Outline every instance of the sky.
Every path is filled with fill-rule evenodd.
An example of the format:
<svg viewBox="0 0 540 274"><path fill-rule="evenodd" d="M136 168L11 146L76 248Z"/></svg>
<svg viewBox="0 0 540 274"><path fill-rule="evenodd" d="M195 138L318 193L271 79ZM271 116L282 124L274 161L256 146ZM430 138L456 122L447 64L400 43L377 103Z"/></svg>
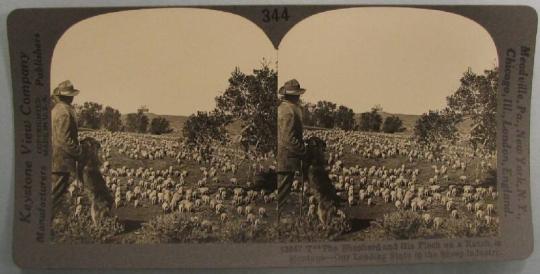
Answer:
<svg viewBox="0 0 540 274"><path fill-rule="evenodd" d="M54 51L51 72L51 89L68 78L81 93L73 103L93 101L119 109L121 113L135 112L141 105L146 105L150 111L157 114L188 115L200 110L212 110L215 105L215 97L227 88L229 76L237 66L243 71L248 72L259 67L264 58L274 64L276 60L276 51L263 31L242 17L219 11L187 9L165 9L126 11L97 16L75 24L60 39Z"/></svg>
<svg viewBox="0 0 540 274"><path fill-rule="evenodd" d="M244 73L259 68L263 58L272 64L278 59L279 85L292 78L296 78L307 91L303 99L310 102L327 100L350 107L357 112L364 112L379 103L385 111L393 113L420 114L428 110L444 107L446 97L458 88L460 75L470 67L478 73L497 65L496 49L489 35L480 25L463 17L445 12L405 8L355 8L326 12L309 17L292 28L286 35L276 51L264 33L252 23L241 17L227 13L200 9L179 8L127 11L100 15L78 23L68 30L59 41L54 52L51 73L51 87L68 78L81 92L74 102L95 101L118 109L123 113L135 112L140 105L147 105L153 114L188 115L199 110L211 110L215 105L214 98L227 88L229 75L237 65Z"/></svg>
<svg viewBox="0 0 540 274"><path fill-rule="evenodd" d="M327 100L348 106L357 112L364 112L379 103L387 113L420 114L432 109L440 109L446 105L446 97L456 91L459 86L459 79L469 66L475 72L480 73L497 65L498 60L495 45L487 32L475 22L458 15L437 11L407 8L355 8L322 13L309 17L293 28L284 38L279 47L279 83L283 84L287 79L296 78L307 91L304 96L305 101L314 102L321 100Z"/></svg>

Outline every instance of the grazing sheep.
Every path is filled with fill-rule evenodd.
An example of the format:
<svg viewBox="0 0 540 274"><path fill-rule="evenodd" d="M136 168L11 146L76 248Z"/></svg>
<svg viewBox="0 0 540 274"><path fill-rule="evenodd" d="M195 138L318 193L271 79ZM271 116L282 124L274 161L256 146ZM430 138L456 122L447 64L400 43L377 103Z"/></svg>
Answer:
<svg viewBox="0 0 540 274"><path fill-rule="evenodd" d="M493 214L494 210L494 205L492 204L487 204L486 208L486 212L488 216L491 216Z"/></svg>
<svg viewBox="0 0 540 274"><path fill-rule="evenodd" d="M246 220L248 220L246 221L252 224L254 224L255 220L256 220L256 216L254 214L250 213L247 216Z"/></svg>
<svg viewBox="0 0 540 274"><path fill-rule="evenodd" d="M247 215L251 213L252 213L253 209L253 207L249 205L245 207L245 214Z"/></svg>
<svg viewBox="0 0 540 274"><path fill-rule="evenodd" d="M414 212L416 212L418 207L417 205L417 201L412 201L411 204L411 210Z"/></svg>
<svg viewBox="0 0 540 274"><path fill-rule="evenodd" d="M260 207L258 210L258 213L261 218L266 216L266 209L264 207Z"/></svg>
<svg viewBox="0 0 540 274"><path fill-rule="evenodd" d="M368 198L367 203L368 206L372 206L373 205L373 201L372 198Z"/></svg>
<svg viewBox="0 0 540 274"><path fill-rule="evenodd" d="M216 214L217 215L219 215L224 209L224 205L222 203L218 203L220 204L217 204L215 208Z"/></svg>
<svg viewBox="0 0 540 274"><path fill-rule="evenodd" d="M225 213L221 213L220 217L220 221L223 223L224 222L228 219L228 215Z"/></svg>
<svg viewBox="0 0 540 274"><path fill-rule="evenodd" d="M402 202L398 200L395 202L395 207L398 209L402 209L403 205L402 207Z"/></svg>
<svg viewBox="0 0 540 274"><path fill-rule="evenodd" d="M162 205L162 208L163 212L167 213L170 209L170 207L168 203L166 202L165 201Z"/></svg>
<svg viewBox="0 0 540 274"><path fill-rule="evenodd" d="M76 217L80 217L81 215L82 209L82 205L80 204L78 204L75 209L74 216Z"/></svg>
<svg viewBox="0 0 540 274"><path fill-rule="evenodd" d="M115 206L115 208L118 208L122 206L122 201L120 197L116 197L114 202Z"/></svg>
<svg viewBox="0 0 540 274"><path fill-rule="evenodd" d="M425 224L430 224L432 220L431 219L431 215L427 213L426 213L422 215L422 219L424 220Z"/></svg>
<svg viewBox="0 0 540 274"><path fill-rule="evenodd" d="M484 212L481 210L477 210L476 212L476 216L478 219L482 219L484 216Z"/></svg>
<svg viewBox="0 0 540 274"><path fill-rule="evenodd" d="M441 226L443 222L443 219L440 217L435 217L433 220L433 225L434 229L439 229Z"/></svg>
<svg viewBox="0 0 540 274"><path fill-rule="evenodd" d="M351 194L349 197L348 195L348 202L349 206L353 206L354 204L354 198Z"/></svg>
<svg viewBox="0 0 540 274"><path fill-rule="evenodd" d="M475 211L481 210L483 205L483 204L482 202L479 202L475 203L474 207Z"/></svg>
<svg viewBox="0 0 540 274"><path fill-rule="evenodd" d="M449 213L454 207L454 205L453 201L449 200L446 204L446 209Z"/></svg>

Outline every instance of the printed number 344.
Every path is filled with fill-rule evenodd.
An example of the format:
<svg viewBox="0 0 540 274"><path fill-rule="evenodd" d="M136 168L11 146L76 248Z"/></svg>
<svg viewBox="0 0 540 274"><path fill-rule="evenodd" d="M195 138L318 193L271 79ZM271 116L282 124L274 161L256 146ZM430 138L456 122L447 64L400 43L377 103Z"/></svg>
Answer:
<svg viewBox="0 0 540 274"><path fill-rule="evenodd" d="M279 9L280 8L266 9L266 8L262 10L263 17L262 20L264 22L276 21L274 22L284 21L288 21L289 17L287 8Z"/></svg>

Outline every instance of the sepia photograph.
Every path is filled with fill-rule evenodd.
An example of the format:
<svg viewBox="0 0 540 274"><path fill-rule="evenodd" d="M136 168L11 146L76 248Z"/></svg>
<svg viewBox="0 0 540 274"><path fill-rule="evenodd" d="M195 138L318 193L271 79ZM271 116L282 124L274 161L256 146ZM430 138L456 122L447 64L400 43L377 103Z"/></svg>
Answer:
<svg viewBox="0 0 540 274"><path fill-rule="evenodd" d="M160 8L120 11L97 15L71 25L54 46L50 71L51 163L51 242L69 244L251 243L291 243L499 237L501 217L497 176L497 110L499 63L496 45L488 31L476 22L458 14L419 8L378 7L351 7L316 13L293 25L276 47L261 28L246 18L228 12L197 8Z"/></svg>

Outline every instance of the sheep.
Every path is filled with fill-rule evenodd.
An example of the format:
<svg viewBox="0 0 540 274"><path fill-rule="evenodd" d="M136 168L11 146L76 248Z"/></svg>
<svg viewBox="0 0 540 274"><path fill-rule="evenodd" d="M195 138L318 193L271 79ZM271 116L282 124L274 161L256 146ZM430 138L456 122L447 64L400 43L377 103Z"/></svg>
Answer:
<svg viewBox="0 0 540 274"><path fill-rule="evenodd" d="M348 195L348 204L349 206L353 206L354 204L354 196L350 195L349 197Z"/></svg>
<svg viewBox="0 0 540 274"><path fill-rule="evenodd" d="M494 205L492 204L487 204L486 208L486 212L488 216L491 216L493 214L494 210Z"/></svg>
<svg viewBox="0 0 540 274"><path fill-rule="evenodd" d="M402 202L399 200L398 199L395 203L395 207L398 209L402 209L403 205L402 207Z"/></svg>
<svg viewBox="0 0 540 274"><path fill-rule="evenodd" d="M226 220L228 219L228 217L227 213L221 213L220 217L220 221L223 223L227 221Z"/></svg>
<svg viewBox="0 0 540 274"><path fill-rule="evenodd" d="M74 216L75 217L80 217L81 215L82 209L82 205L80 204L78 204L75 209Z"/></svg>
<svg viewBox="0 0 540 274"><path fill-rule="evenodd" d="M258 213L261 218L265 217L266 215L266 209L264 207L260 207L258 210Z"/></svg>
<svg viewBox="0 0 540 274"><path fill-rule="evenodd" d="M475 202L474 209L476 211L481 210L483 205L483 203L481 202L477 202L476 204Z"/></svg>
<svg viewBox="0 0 540 274"><path fill-rule="evenodd" d="M162 207L163 212L167 213L168 212L170 208L168 203L167 202L163 202Z"/></svg>
<svg viewBox="0 0 540 274"><path fill-rule="evenodd" d="M252 223L250 224L254 224L254 223L256 219L255 215L251 213L249 213L246 218L247 222Z"/></svg>
<svg viewBox="0 0 540 274"><path fill-rule="evenodd" d="M115 208L118 208L122 206L122 201L120 197L116 197L114 202Z"/></svg>
<svg viewBox="0 0 540 274"><path fill-rule="evenodd" d="M422 219L423 219L425 224L430 224L431 220L432 222L431 217L431 215L427 213L426 213L422 215Z"/></svg>
<svg viewBox="0 0 540 274"><path fill-rule="evenodd" d="M484 212L481 210L477 210L476 212L476 216L478 219L482 219L484 216Z"/></svg>
<svg viewBox="0 0 540 274"><path fill-rule="evenodd" d="M416 212L418 207L417 205L417 201L415 200L411 202L411 210L414 212Z"/></svg>
<svg viewBox="0 0 540 274"><path fill-rule="evenodd" d="M249 205L247 205L244 210L245 210L245 214L247 215L251 213L252 213L253 209L253 207Z"/></svg>
<svg viewBox="0 0 540 274"><path fill-rule="evenodd" d="M435 230L436 228L436 230L440 228L443 222L443 219L440 217L435 217L433 220L433 226Z"/></svg>
<svg viewBox="0 0 540 274"><path fill-rule="evenodd" d="M455 208L453 211L452 209L451 216L456 219L458 218L458 212Z"/></svg>
<svg viewBox="0 0 540 274"><path fill-rule="evenodd" d="M446 204L446 210L449 212L454 208L454 204L452 200L449 200Z"/></svg>
<svg viewBox="0 0 540 274"><path fill-rule="evenodd" d="M224 209L224 205L221 203L220 203L216 205L215 209L216 215L219 215Z"/></svg>

